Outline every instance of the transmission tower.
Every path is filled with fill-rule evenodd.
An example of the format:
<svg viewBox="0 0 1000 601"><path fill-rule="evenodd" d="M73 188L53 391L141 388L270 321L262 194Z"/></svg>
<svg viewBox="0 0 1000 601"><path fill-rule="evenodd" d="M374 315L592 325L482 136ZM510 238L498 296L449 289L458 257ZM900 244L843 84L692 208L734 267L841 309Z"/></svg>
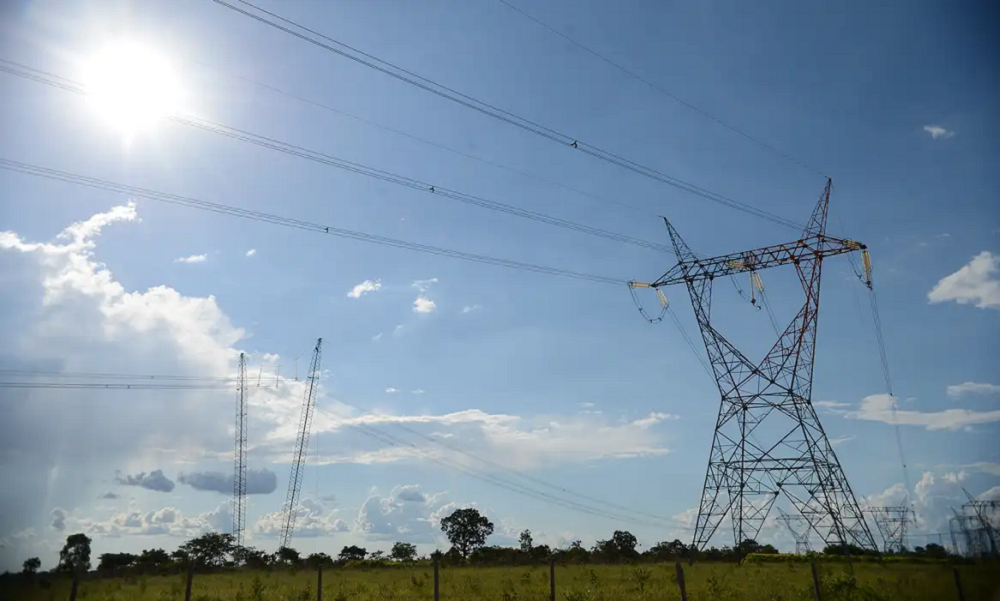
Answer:
<svg viewBox="0 0 1000 601"><path fill-rule="evenodd" d="M235 546L239 548L243 546L243 534L245 526L246 504L246 478L247 466L246 455L247 433L247 411L246 358L242 352L239 359L238 386L238 395L236 413L234 465L233 533Z"/></svg>
<svg viewBox="0 0 1000 601"><path fill-rule="evenodd" d="M323 339L319 338L313 352L307 380L306 392L303 401L298 433L286 500L285 509L286 515L280 538L280 547L288 547L291 541L296 517L298 499L304 471L303 465L308 445L316 385L320 376L321 348Z"/></svg>
<svg viewBox="0 0 1000 601"><path fill-rule="evenodd" d="M755 538L778 495L783 492L826 544L850 544L873 550L877 548L842 468L816 414L811 399L822 260L828 257L867 249L863 244L826 235L827 217L832 180L828 182L800 238L792 242L711 258L700 258L693 253L668 220L664 220L679 262L653 284L636 284L656 288L685 283L721 396L721 402L692 544L703 550L726 515L730 515L736 547L744 540ZM785 265L794 265L805 294L805 303L760 363L753 363L711 325L712 282L722 277L750 273Z"/></svg>
<svg viewBox="0 0 1000 601"><path fill-rule="evenodd" d="M788 514L778 507L779 517L779 521L781 521L793 536L795 543L795 554L807 554L812 551L809 543L810 525L808 521L801 515L796 515Z"/></svg>
<svg viewBox="0 0 1000 601"><path fill-rule="evenodd" d="M872 515L883 540L883 552L888 553L900 553L905 551L905 542L907 527L914 519L913 511L907 506L891 506L869 507L864 511Z"/></svg>
<svg viewBox="0 0 1000 601"><path fill-rule="evenodd" d="M980 538L984 539L988 543L989 555L993 557L1000 555L998 551L1000 535L998 528L1000 521L1000 500L981 500L977 499L963 489L970 501L962 506L966 514L974 515L979 521L977 530L981 532Z"/></svg>

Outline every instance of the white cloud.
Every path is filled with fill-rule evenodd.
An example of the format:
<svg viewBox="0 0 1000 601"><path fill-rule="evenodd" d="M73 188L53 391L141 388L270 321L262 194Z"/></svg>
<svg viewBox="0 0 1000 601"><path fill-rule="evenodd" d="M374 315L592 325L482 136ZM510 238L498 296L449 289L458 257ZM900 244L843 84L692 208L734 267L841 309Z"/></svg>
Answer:
<svg viewBox="0 0 1000 601"><path fill-rule="evenodd" d="M829 439L829 443L833 446L838 446L850 441L856 437L854 436L841 435L837 437L831 438Z"/></svg>
<svg viewBox="0 0 1000 601"><path fill-rule="evenodd" d="M178 482L188 485L198 491L212 491L232 496L234 489L234 474L217 472L195 472L178 475ZM264 469L247 469L245 481L247 495L264 494L269 494L275 491L277 486L277 476L272 470Z"/></svg>
<svg viewBox="0 0 1000 601"><path fill-rule="evenodd" d="M103 520L98 520L83 518L74 518L73 529L85 531L88 535L106 537L135 536L167 536L185 538L192 538L211 531L228 531L232 525L231 501L222 501L214 510L201 513L193 517L185 516L181 510L173 507L164 507L156 510L142 511L133 503L126 511L116 513Z"/></svg>
<svg viewBox="0 0 1000 601"><path fill-rule="evenodd" d="M956 272L941 279L928 294L928 298L931 303L954 301L960 304L972 304L979 308L991 308L1000 310L1000 282L995 275L1000 268L1000 257L988 251L984 251L974 257L971 261Z"/></svg>
<svg viewBox="0 0 1000 601"><path fill-rule="evenodd" d="M325 537L350 531L350 527L347 521L336 516L341 512L335 509L327 512L324 505L321 501L305 498L300 503L295 514L295 528L294 533L297 538L312 538ZM251 528L254 535L268 538L279 537L286 517L283 510L262 515Z"/></svg>
<svg viewBox="0 0 1000 601"><path fill-rule="evenodd" d="M397 324L399 325L396 325L393 331L393 336L397 336L401 335L405 328L405 326L401 324Z"/></svg>
<svg viewBox="0 0 1000 601"><path fill-rule="evenodd" d="M254 248L247 250L245 254L246 257L251 257L255 255L257 251Z"/></svg>
<svg viewBox="0 0 1000 601"><path fill-rule="evenodd" d="M850 404L845 402L841 402L825 400L821 400L812 402L813 406L817 407L826 408L837 408L849 406Z"/></svg>
<svg viewBox="0 0 1000 601"><path fill-rule="evenodd" d="M192 255L185 257L181 257L174 260L175 263L181 263L188 264L201 263L207 261L207 254L201 254L199 255Z"/></svg>
<svg viewBox="0 0 1000 601"><path fill-rule="evenodd" d="M356 299L369 292L374 292L380 290L382 286L380 280L365 280L352 288L347 294L348 297Z"/></svg>
<svg viewBox="0 0 1000 601"><path fill-rule="evenodd" d="M961 468L971 469L996 476L1000 476L1000 463L986 462L977 462L975 463L962 465Z"/></svg>
<svg viewBox="0 0 1000 601"><path fill-rule="evenodd" d="M943 127L938 125L927 125L923 127L924 131L930 134L933 139L945 139L953 137L956 135L954 131L950 131Z"/></svg>
<svg viewBox="0 0 1000 601"><path fill-rule="evenodd" d="M954 430L973 425L1000 421L1000 410L990 411L976 411L964 409L951 409L935 412L925 412L897 409L894 418L892 410L893 397L886 394L878 394L865 397L860 404L858 410L845 412L845 417L862 420L883 422L893 424L921 426L929 430L936 430L945 429Z"/></svg>
<svg viewBox="0 0 1000 601"><path fill-rule="evenodd" d="M967 381L961 384L948 386L946 391L948 396L954 399L957 399L965 395L987 395L1000 394L1000 385Z"/></svg>
<svg viewBox="0 0 1000 601"><path fill-rule="evenodd" d="M416 280L410 285L417 290L422 293L426 292L432 285L438 283L438 278L430 278L432 279L420 280Z"/></svg>
<svg viewBox="0 0 1000 601"><path fill-rule="evenodd" d="M384 333L381 332L371 338L372 342L380 342Z"/></svg>
<svg viewBox="0 0 1000 601"><path fill-rule="evenodd" d="M147 474L145 472L134 475L127 475L123 477L116 475L116 482L122 485L137 486L150 490L160 492L171 492L176 484L163 474L162 470L155 470Z"/></svg>
<svg viewBox="0 0 1000 601"><path fill-rule="evenodd" d="M476 304L474 305L464 306L461 311L462 314L467 314L481 309L481 305Z"/></svg>
<svg viewBox="0 0 1000 601"><path fill-rule="evenodd" d="M414 301L413 304L414 305L413 310L416 313L426 314L434 312L436 309L436 303L432 300L420 294Z"/></svg>
<svg viewBox="0 0 1000 601"><path fill-rule="evenodd" d="M422 389L413 389L415 390L411 390L411 394L418 395L425 394L425 391Z"/></svg>
<svg viewBox="0 0 1000 601"><path fill-rule="evenodd" d="M398 389L397 389L393 387L389 387L385 389L385 393L389 393L390 394L398 392Z"/></svg>

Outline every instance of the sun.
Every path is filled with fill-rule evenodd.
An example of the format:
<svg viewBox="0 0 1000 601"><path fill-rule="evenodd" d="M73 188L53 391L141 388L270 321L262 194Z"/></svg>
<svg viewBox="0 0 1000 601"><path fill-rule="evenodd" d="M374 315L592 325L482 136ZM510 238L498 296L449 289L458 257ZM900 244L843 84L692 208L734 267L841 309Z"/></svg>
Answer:
<svg viewBox="0 0 1000 601"><path fill-rule="evenodd" d="M180 89L175 73L164 57L139 44L124 40L118 40L103 47L84 66L84 83L91 104L104 119L124 135L131 136L150 127L160 120L176 112L179 103Z"/></svg>

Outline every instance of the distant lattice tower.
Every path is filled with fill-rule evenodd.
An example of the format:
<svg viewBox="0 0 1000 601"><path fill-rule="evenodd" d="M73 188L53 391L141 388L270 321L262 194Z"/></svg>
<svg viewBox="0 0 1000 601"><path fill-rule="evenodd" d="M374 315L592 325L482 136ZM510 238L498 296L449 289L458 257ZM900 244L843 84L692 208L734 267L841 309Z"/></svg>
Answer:
<svg viewBox="0 0 1000 601"><path fill-rule="evenodd" d="M794 515L788 514L779 508L779 520L792 535L795 541L795 554L807 554L812 552L809 541L810 533L810 525L807 519L800 515Z"/></svg>
<svg viewBox="0 0 1000 601"><path fill-rule="evenodd" d="M905 505L899 506L888 506L870 507L864 510L872 516L883 539L883 552L888 553L902 553L905 549L906 532L908 524L912 523L914 518L912 509Z"/></svg>
<svg viewBox="0 0 1000 601"><path fill-rule="evenodd" d="M653 284L632 284L636 287L660 288L675 284L686 285L721 397L721 402L692 544L704 550L725 516L731 516L735 544L756 538L776 498L782 493L828 545L849 544L872 550L878 549L837 457L811 401L819 305L821 266L826 257L862 251L866 270L869 263L864 244L826 235L827 216L832 182L828 183L801 236L792 242L710 258L700 258L686 245L670 222L664 219L679 262ZM805 303L760 363L752 362L713 326L711 316L712 282L728 276L750 274L780 266L794 266L805 294Z"/></svg>

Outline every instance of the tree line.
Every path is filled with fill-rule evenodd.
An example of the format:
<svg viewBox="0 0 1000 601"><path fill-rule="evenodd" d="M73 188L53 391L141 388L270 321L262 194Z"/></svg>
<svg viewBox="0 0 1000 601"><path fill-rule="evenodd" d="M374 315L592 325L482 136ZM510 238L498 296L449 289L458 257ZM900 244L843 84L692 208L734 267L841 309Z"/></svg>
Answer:
<svg viewBox="0 0 1000 601"><path fill-rule="evenodd" d="M388 553L378 550L371 552L357 545L344 546L336 558L321 552L303 557L295 548L282 547L272 554L250 546L237 546L232 534L211 532L189 540L170 553L157 547L138 553L106 553L99 556L96 571L107 574L168 572L191 568L202 570L233 568L268 569L279 567L315 569L321 567L347 566L362 563L379 565L406 564L429 558L445 565L520 565L552 561L572 564L688 560L739 561L749 553L778 554L777 549L768 544L763 545L749 539L734 547L711 548L701 551L678 540L660 542L640 552L637 538L630 532L616 530L607 540L599 540L589 550L577 539L564 548L552 548L548 545L535 545L530 529L520 532L518 547L487 546L486 541L494 531L494 524L473 507L455 511L441 521L441 529L451 544L449 551L436 550L426 558L419 558L415 544L399 541L395 542ZM91 539L82 533L68 535L55 572L86 572L91 570ZM930 544L903 554L926 557L947 557L948 553L941 545ZM835 545L824 548L824 554L864 555L873 553L851 545ZM30 575L38 571L42 562L36 557L24 561L22 573Z"/></svg>

